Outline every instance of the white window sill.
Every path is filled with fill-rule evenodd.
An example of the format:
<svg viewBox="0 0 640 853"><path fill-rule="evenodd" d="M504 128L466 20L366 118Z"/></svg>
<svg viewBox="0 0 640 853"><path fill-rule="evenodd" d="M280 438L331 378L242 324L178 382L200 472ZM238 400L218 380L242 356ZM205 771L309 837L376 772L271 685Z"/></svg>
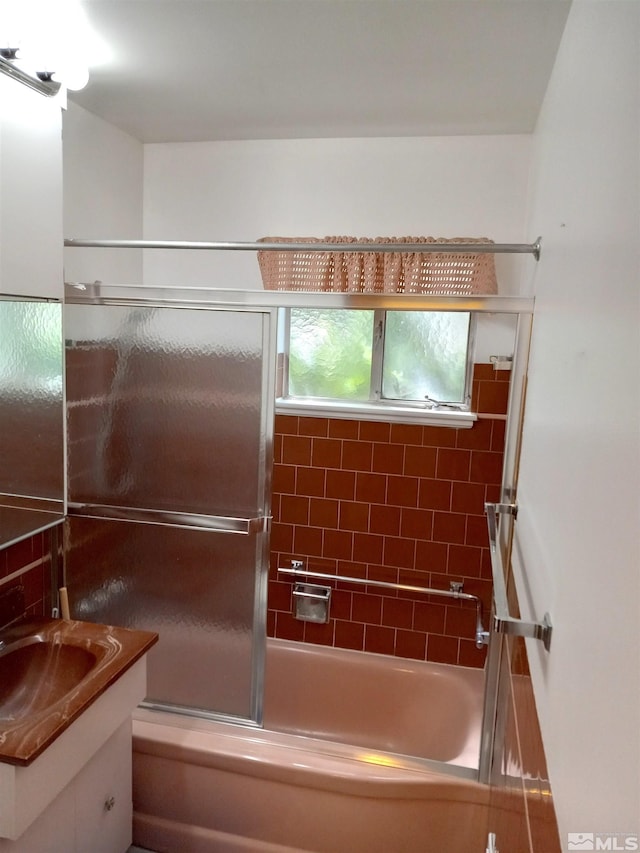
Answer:
<svg viewBox="0 0 640 853"><path fill-rule="evenodd" d="M478 416L474 412L446 409L436 410L407 406L375 405L377 404L317 401L282 398L277 398L275 408L276 414L312 417L319 417L403 423L458 428L471 428Z"/></svg>

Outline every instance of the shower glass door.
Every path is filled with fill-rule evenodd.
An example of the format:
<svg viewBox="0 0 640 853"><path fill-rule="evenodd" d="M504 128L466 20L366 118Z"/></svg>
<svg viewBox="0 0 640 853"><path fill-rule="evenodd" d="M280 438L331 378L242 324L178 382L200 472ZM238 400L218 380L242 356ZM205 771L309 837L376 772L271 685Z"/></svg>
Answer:
<svg viewBox="0 0 640 853"><path fill-rule="evenodd" d="M66 528L65 579L75 618L158 631L161 640L149 655L147 705L256 723L261 723L264 656L275 358L275 313L270 309L220 309L163 298L152 303L148 300L65 305L69 514Z"/></svg>

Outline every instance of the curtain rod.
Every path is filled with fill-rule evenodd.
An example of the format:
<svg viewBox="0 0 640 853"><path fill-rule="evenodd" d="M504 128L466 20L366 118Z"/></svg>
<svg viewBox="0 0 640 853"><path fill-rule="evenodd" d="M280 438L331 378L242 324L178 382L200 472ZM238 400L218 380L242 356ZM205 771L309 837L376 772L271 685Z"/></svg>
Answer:
<svg viewBox="0 0 640 853"><path fill-rule="evenodd" d="M382 253L401 252L405 253L488 254L531 254L539 261L541 248L541 237L534 244L518 243L460 243L442 242L420 243L322 243L218 242L162 241L138 240L109 240L65 239L64 246L71 248L114 248L248 251L307 252L354 252Z"/></svg>

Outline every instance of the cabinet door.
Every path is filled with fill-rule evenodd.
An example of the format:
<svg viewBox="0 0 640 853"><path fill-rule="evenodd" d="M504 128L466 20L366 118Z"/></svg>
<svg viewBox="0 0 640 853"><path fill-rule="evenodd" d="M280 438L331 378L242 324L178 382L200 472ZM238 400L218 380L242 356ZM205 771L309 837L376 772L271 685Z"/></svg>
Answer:
<svg viewBox="0 0 640 853"><path fill-rule="evenodd" d="M72 783L63 790L32 825L15 841L0 838L0 853L69 853L76 850L74 845L75 831L75 803L74 784Z"/></svg>
<svg viewBox="0 0 640 853"><path fill-rule="evenodd" d="M132 791L131 780L132 766L131 723L128 719L104 745L81 772L74 782L76 810L76 841L75 850L80 853L125 853L130 845L132 837Z"/></svg>

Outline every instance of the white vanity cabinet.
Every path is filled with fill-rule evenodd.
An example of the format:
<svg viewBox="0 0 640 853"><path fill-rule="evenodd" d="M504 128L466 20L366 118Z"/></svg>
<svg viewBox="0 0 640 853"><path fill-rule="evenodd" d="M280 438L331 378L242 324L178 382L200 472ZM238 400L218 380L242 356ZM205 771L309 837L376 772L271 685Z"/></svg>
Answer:
<svg viewBox="0 0 640 853"><path fill-rule="evenodd" d="M100 696L36 759L26 767L0 763L0 853L125 853L131 844L132 824L132 751L131 716L134 709L144 697L146 690L146 661L144 657L139 660Z"/></svg>
<svg viewBox="0 0 640 853"><path fill-rule="evenodd" d="M88 853L124 853L131 845L132 818L131 762L131 724L126 720L25 832L15 841L0 839L0 853Z"/></svg>

